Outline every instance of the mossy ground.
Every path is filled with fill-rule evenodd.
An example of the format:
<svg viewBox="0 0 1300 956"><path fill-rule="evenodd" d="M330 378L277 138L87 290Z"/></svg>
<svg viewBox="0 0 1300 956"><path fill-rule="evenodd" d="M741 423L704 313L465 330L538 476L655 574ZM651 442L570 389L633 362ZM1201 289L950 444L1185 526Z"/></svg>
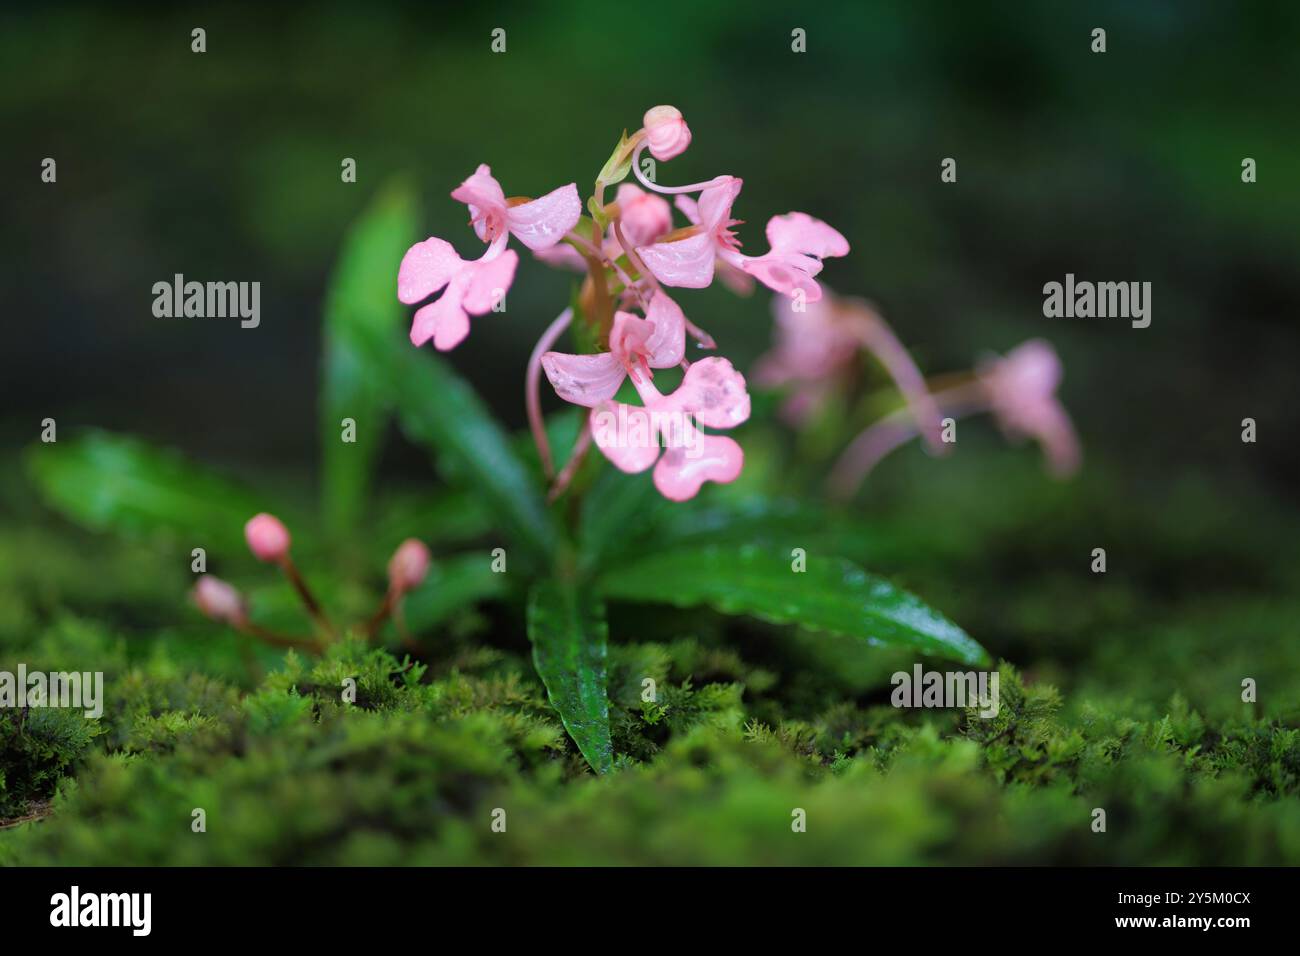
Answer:
<svg viewBox="0 0 1300 956"><path fill-rule="evenodd" d="M611 703L617 770L600 780L589 773L544 697L515 608L465 612L421 640L417 655L340 643L321 660L266 652L198 619L182 605L188 569L163 545L86 535L35 511L17 507L0 536L0 658L35 668L105 671L105 717L95 725L66 712L0 713L0 859L5 864L914 864L918 863L1277 864L1300 861L1300 657L1293 515L1261 492L1244 503L1208 483L1181 481L1157 497L1118 490L1100 476L1066 488L1046 483L1027 454L936 465L918 454L903 460L860 509L879 535L859 543L863 563L900 579L963 625L1001 659L1001 713L992 721L953 711L901 711L889 706L889 673L912 666L909 654L702 613L620 606L611 615ZM1108 546L1107 574L1088 571L1091 547ZM1258 703L1241 702L1241 680L1258 681ZM641 702L644 678L657 681L658 702ZM340 700L345 678L357 680L356 704ZM193 809L206 811L206 833L191 832ZM1106 809L1106 833L1091 830L1095 807ZM806 811L807 832L791 832L794 809ZM495 809L505 810L506 832L492 830Z"/></svg>

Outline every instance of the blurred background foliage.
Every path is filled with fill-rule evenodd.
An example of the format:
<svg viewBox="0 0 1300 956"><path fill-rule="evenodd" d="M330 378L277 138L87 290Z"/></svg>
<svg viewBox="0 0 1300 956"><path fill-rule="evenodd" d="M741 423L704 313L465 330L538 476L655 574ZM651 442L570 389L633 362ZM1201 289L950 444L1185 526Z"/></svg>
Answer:
<svg viewBox="0 0 1300 956"><path fill-rule="evenodd" d="M105 666L120 716L97 740L52 727L44 752L6 750L0 776L44 781L68 765L94 769L67 786L68 813L0 840L0 861L116 862L204 788L241 828L220 862L642 861L667 862L1293 862L1299 852L1300 586L1294 489L1300 476L1294 379L1300 287L1300 132L1293 121L1300 9L1285 3L878 3L792 9L785 4L549 4L182 8L61 6L5 13L0 40L6 346L0 352L0 447L9 466L53 416L63 437L89 425L141 435L308 509L318 477L317 411L326 287L344 232L388 180L404 176L424 201L421 230L474 248L450 189L484 161L512 193L535 195L571 180L585 190L622 129L657 102L681 107L696 139L660 176L679 183L730 171L746 179L737 214L757 251L768 216L800 208L841 228L854 250L822 274L833 289L874 299L927 372L947 372L1036 335L1053 341L1065 361L1063 396L1085 443L1085 469L1074 482L1050 482L1031 448L1008 449L988 422L963 423L957 455L939 463L912 447L884 462L851 508L872 532L841 543L849 557L908 586L1017 668L1045 708L999 742L968 735L957 717L882 712L882 682L909 658L690 612L616 610L609 630L621 668L656 666L682 691L676 725L616 713L616 748L647 766L611 785L568 787L580 773L522 660L528 649L517 619L503 610L461 610L448 618L427 658L437 689L375 707L372 721L351 729L330 713L313 735L277 679L240 703L281 657L249 647L182 607L190 543L181 536L121 540L80 531L44 510L18 467L0 475L0 664ZM488 315L450 360L510 426L523 426L522 369L536 336L568 300L571 277L525 260L504 316ZM483 525L462 501L426 497L434 479L425 454L392 435L381 450L381 519L352 579L317 571L347 607L367 607L392 543L413 530L473 541ZM819 467L808 446L843 444L850 432L803 439L757 419L745 427L746 476L719 498L759 491L815 497ZM1152 281L1153 325L1139 331L1120 320L1043 318L1041 286L1070 272L1083 279ZM262 324L153 318L151 285L180 272L193 279L262 282ZM679 299L742 369L769 345L772 325L764 295L744 301L717 287ZM553 837L490 847L479 818L505 792ZM1121 837L1100 846L1084 828L1094 798L1120 802ZM836 823L806 844L788 844L791 800ZM160 835L138 854L142 862L214 862ZM222 764L281 729L293 756ZM282 587L252 595L267 621L294 614ZM252 570L235 537L214 569ZM58 159L58 186L38 182L42 157ZM1244 676L1260 681L1259 705L1239 702ZM1089 552L1107 548L1108 574L1088 574ZM1088 52L1092 27L1108 29L1108 53ZM944 156L958 159L958 184L939 183ZM341 158L357 159L359 183L339 182ZM490 29L506 28L508 53L489 53ZM791 28L807 29L808 53L790 53ZM207 29L207 54L189 52L192 27ZM378 767L389 776L373 787L348 774ZM1258 444L1239 441L1245 416L1259 421ZM1241 184L1244 156L1258 160L1259 183ZM374 687L403 684L372 661Z"/></svg>

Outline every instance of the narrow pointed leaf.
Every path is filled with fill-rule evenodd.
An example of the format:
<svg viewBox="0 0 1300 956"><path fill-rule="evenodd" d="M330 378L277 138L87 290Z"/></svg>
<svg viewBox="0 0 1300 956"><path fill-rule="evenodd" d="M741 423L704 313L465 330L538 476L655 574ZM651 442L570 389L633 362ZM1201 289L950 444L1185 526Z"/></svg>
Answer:
<svg viewBox="0 0 1300 956"><path fill-rule="evenodd" d="M566 583L545 582L535 586L529 601L527 619L535 666L566 729L596 773L606 773L612 765L613 751L609 725L606 666L607 626L603 604L589 594L580 594Z"/></svg>
<svg viewBox="0 0 1300 956"><path fill-rule="evenodd" d="M798 624L808 628L860 638L874 644L911 647L934 656L980 665L989 661L985 650L956 625L907 592L845 559L809 553L804 572L794 571L790 551L748 546L707 545L646 555L606 571L599 580L600 591L606 598L689 607L705 605L727 614L746 615L777 624Z"/></svg>

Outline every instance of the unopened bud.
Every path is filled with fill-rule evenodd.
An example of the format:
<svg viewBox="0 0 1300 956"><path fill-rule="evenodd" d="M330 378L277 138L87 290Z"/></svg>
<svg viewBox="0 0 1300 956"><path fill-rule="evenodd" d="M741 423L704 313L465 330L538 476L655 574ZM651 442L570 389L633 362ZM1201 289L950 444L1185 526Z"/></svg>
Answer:
<svg viewBox="0 0 1300 956"><path fill-rule="evenodd" d="M645 113L643 121L648 147L651 153L657 160L664 161L670 160L684 152L691 142L691 133L680 111L673 106L661 105L652 108Z"/></svg>
<svg viewBox="0 0 1300 956"><path fill-rule="evenodd" d="M407 539L399 545L389 562L388 571L390 586L397 593L404 593L418 586L427 575L431 561L430 551L424 543L415 539Z"/></svg>
<svg viewBox="0 0 1300 956"><path fill-rule="evenodd" d="M233 625L238 625L243 621L246 612L243 599L237 590L226 582L212 575L204 574L198 578L192 593L194 603L206 617Z"/></svg>
<svg viewBox="0 0 1300 956"><path fill-rule="evenodd" d="M267 513L260 513L248 521L245 527L246 539L250 549L259 560L266 562L278 562L287 556L291 541L289 532L279 519Z"/></svg>

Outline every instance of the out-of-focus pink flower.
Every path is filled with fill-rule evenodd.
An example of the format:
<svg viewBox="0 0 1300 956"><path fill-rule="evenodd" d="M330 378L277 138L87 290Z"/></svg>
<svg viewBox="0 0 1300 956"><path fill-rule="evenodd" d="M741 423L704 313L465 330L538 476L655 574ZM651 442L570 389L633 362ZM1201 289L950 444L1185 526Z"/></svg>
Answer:
<svg viewBox="0 0 1300 956"><path fill-rule="evenodd" d="M870 303L858 298L840 297L825 289L824 297L808 304L803 311L795 311L793 300L777 297L772 301L776 324L776 347L760 358L755 371L755 381L765 387L794 386L781 412L796 427L820 409L833 394L843 389L846 377L851 373L854 357L861 350L870 354L886 370L905 399L917 426L934 453L944 454L948 450L940 441L941 419L937 405L913 359L886 322Z"/></svg>
<svg viewBox="0 0 1300 956"><path fill-rule="evenodd" d="M282 522L270 513L260 513L249 520L245 527L245 535L249 548L258 559L264 562L280 562L288 555L291 542L290 534Z"/></svg>
<svg viewBox="0 0 1300 956"><path fill-rule="evenodd" d="M445 289L440 298L421 307L414 316L409 338L418 347L431 340L437 350L448 351L464 340L469 331L469 317L488 313L505 297L513 280L519 255L505 246L511 234L533 251L552 249L573 227L582 213L575 183L564 186L536 200L509 200L487 165L482 165L450 195L469 206L473 230L489 247L478 260L462 260L451 244L435 236L412 246L403 257L398 273L398 299L411 306Z"/></svg>
<svg viewBox="0 0 1300 956"><path fill-rule="evenodd" d="M422 542L416 539L406 539L398 546L388 564L388 573L390 588L395 594L403 594L417 587L425 578L429 570L431 562L431 554L429 548Z"/></svg>
<svg viewBox="0 0 1300 956"><path fill-rule="evenodd" d="M500 184L492 175L489 165L481 164L473 174L451 193L452 198L469 206L473 228L480 239L490 244L504 238L507 232L534 251L556 245L576 224L582 209L576 185L571 183L534 200L507 200Z"/></svg>
<svg viewBox="0 0 1300 956"><path fill-rule="evenodd" d="M642 408L608 400L593 408L588 421L595 444L614 465L626 473L638 473L654 466L653 482L660 493L670 500L683 501L692 498L706 480L724 484L735 480L743 469L744 452L730 437L706 434L697 429L696 422L711 428L732 428L749 419L750 401L743 376L725 358L709 357L691 365L678 389L665 397L647 378L633 379L644 404Z"/></svg>
<svg viewBox="0 0 1300 956"><path fill-rule="evenodd" d="M775 387L792 383L810 383L836 377L850 364L860 345L853 324L846 320L845 310L849 300L828 296L808 305L806 311L796 312L789 298L773 298L772 303L776 334L776 346L759 359L755 371L755 383L764 387Z"/></svg>
<svg viewBox="0 0 1300 956"><path fill-rule="evenodd" d="M450 244L440 238L432 237L412 246L403 257L398 274L398 299L405 304L415 304L445 288L444 294L416 311L410 333L411 342L418 347L432 339L436 350L445 351L455 347L469 334L469 315L485 315L502 299L512 283L519 258L514 251L496 245L497 255L470 261L461 259Z"/></svg>
<svg viewBox="0 0 1300 956"><path fill-rule="evenodd" d="M770 251L759 257L744 256L739 250L741 245L732 228L742 222L731 217L731 209L744 183L735 177L703 190L697 203L680 197L677 205L695 225L686 235L641 247L637 251L646 266L659 281L670 286L704 288L712 282L717 261L754 278L775 291L791 297L800 289L808 303L819 300L823 292L814 277L821 272L823 258L848 255L850 245L838 231L821 221L799 212L773 217L766 225Z"/></svg>
<svg viewBox="0 0 1300 956"><path fill-rule="evenodd" d="M679 110L669 105L662 105L651 108L644 114L643 123L648 149L658 161L667 161L683 153L691 141L691 132Z"/></svg>
<svg viewBox="0 0 1300 956"><path fill-rule="evenodd" d="M617 201L622 229L625 236L635 246L648 245L673 229L671 207L662 197L645 191L632 183L622 183L617 192Z"/></svg>
<svg viewBox="0 0 1300 956"><path fill-rule="evenodd" d="M1019 345L1005 356L981 363L979 379L986 393L989 406L1009 439L1033 438L1042 448L1050 471L1057 476L1069 476L1080 468L1082 453L1071 420L1055 394L1063 375L1061 362L1052 346L1043 339L1033 339Z"/></svg>
<svg viewBox="0 0 1300 956"><path fill-rule="evenodd" d="M650 298L645 319L623 311L616 312L611 332L608 352L583 355L547 352L541 356L542 368L558 394L571 403L592 407L613 397L629 374L634 380L653 378L650 369L670 368L682 362L685 349L685 317L679 306L661 289Z"/></svg>
<svg viewBox="0 0 1300 956"><path fill-rule="evenodd" d="M228 583L212 575L204 574L198 578L192 592L194 603L206 617L235 626L241 626L247 616L244 602L238 591Z"/></svg>

